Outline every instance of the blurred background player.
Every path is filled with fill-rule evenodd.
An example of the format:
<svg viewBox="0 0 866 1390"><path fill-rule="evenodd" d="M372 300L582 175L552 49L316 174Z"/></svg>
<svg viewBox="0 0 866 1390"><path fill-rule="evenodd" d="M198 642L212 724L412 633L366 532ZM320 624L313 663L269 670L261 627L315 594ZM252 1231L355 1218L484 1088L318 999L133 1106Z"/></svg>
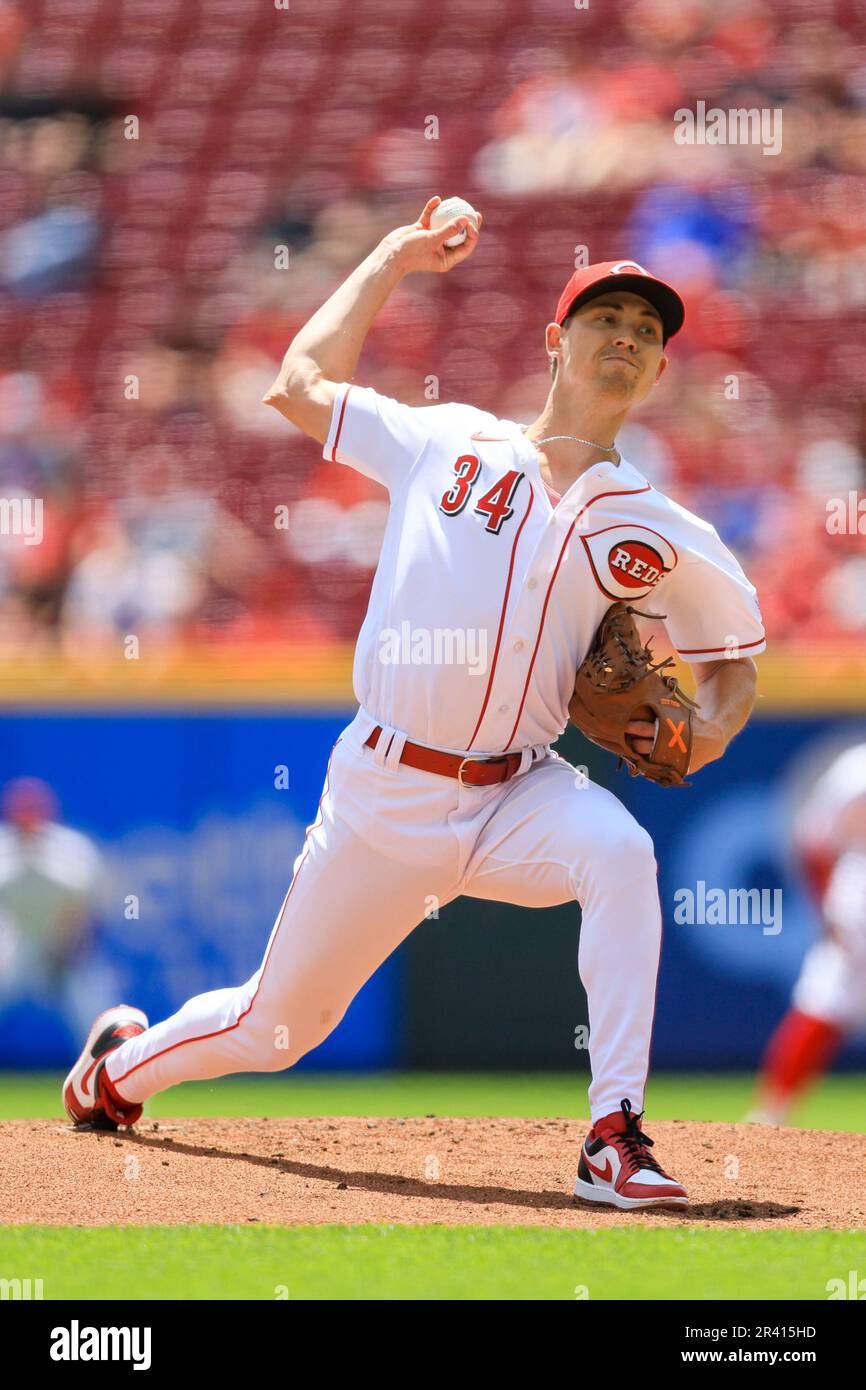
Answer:
<svg viewBox="0 0 866 1390"><path fill-rule="evenodd" d="M8 782L2 792L0 835L0 1038L6 1051L14 1051L15 1038L22 1033L32 1054L33 1021L38 1017L47 1027L53 1027L58 1010L73 1035L87 1016L106 982L87 966L103 869L100 853L89 837L60 823L58 801L51 787L37 778L24 777Z"/></svg>
<svg viewBox="0 0 866 1390"><path fill-rule="evenodd" d="M808 950L792 994L791 1006L770 1039L762 1062L756 1105L747 1118L758 1123L784 1124L794 1103L830 1065L845 1040L854 1032L866 1030L866 742L839 753L814 784L796 815L793 832L795 851L820 914L821 934Z"/></svg>

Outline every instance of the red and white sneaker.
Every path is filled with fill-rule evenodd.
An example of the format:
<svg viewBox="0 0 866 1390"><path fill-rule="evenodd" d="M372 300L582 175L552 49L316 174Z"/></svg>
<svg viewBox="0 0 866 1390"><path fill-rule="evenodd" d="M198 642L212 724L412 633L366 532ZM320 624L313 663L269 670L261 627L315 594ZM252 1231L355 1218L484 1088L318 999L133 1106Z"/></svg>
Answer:
<svg viewBox="0 0 866 1390"><path fill-rule="evenodd" d="M103 1072L108 1055L128 1039L139 1035L149 1027L147 1016L142 1011L126 1005L119 1005L101 1013L93 1023L83 1050L64 1083L62 1095L64 1107L75 1124L115 1130L121 1125L132 1126L139 1120L143 1109L142 1105L123 1105Z"/></svg>
<svg viewBox="0 0 866 1390"><path fill-rule="evenodd" d="M688 1196L683 1186L667 1175L649 1151L654 1142L641 1129L642 1112L633 1114L629 1100L621 1101L621 1113L616 1112L597 1121L590 1131L581 1151L578 1174L574 1187L574 1195L584 1200L629 1210L650 1207L684 1207L688 1205Z"/></svg>

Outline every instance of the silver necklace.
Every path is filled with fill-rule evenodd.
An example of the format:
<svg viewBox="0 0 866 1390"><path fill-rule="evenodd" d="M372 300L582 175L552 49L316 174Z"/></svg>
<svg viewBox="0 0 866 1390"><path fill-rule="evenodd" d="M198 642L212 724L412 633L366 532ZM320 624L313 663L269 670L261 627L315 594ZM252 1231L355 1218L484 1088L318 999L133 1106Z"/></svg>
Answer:
<svg viewBox="0 0 866 1390"><path fill-rule="evenodd" d="M558 440L572 440L598 449L604 452L612 453L617 452L615 446L603 446L590 440L575 436L567 435L556 435L545 437L539 440L530 440L536 447L541 444Z"/></svg>

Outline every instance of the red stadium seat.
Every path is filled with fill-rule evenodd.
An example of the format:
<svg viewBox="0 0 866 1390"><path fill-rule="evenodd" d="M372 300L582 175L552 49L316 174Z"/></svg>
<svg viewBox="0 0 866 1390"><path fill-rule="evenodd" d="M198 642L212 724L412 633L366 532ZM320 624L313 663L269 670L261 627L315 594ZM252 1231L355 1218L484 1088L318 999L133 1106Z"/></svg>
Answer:
<svg viewBox="0 0 866 1390"><path fill-rule="evenodd" d="M330 75L326 48L320 38L302 42L295 36L289 41L264 48L254 71L250 85L258 101L264 104L290 103L301 93L317 90L327 91Z"/></svg>
<svg viewBox="0 0 866 1390"><path fill-rule="evenodd" d="M104 241L101 262L106 273L114 284L121 284L130 271L144 267L155 267L162 263L166 238L171 235L151 226L141 226L117 221Z"/></svg>
<svg viewBox="0 0 866 1390"><path fill-rule="evenodd" d="M67 39L85 32L100 16L100 10L105 0L45 0L38 22L38 30L40 37L63 33Z"/></svg>
<svg viewBox="0 0 866 1390"><path fill-rule="evenodd" d="M238 168L234 169L223 169L213 174L206 187L197 219L203 224L225 227L242 227L254 222L267 205L270 197L270 182L262 173Z"/></svg>
<svg viewBox="0 0 866 1390"><path fill-rule="evenodd" d="M243 108L237 109L228 121L222 138L226 162L237 167L252 167L285 162L289 152L300 138L302 130L301 120L288 108L276 106Z"/></svg>
<svg viewBox="0 0 866 1390"><path fill-rule="evenodd" d="M167 77L173 100L179 103L215 103L223 100L236 84L239 70L244 62L244 53L235 45L227 42L222 44L193 44L177 54L175 61Z"/></svg>
<svg viewBox="0 0 866 1390"><path fill-rule="evenodd" d="M171 105L157 110L145 133L149 158L154 161L187 165L196 162L208 138L210 129L209 120L210 114L205 106L177 106Z"/></svg>
<svg viewBox="0 0 866 1390"><path fill-rule="evenodd" d="M30 198L30 182L24 172L14 167L0 165L0 230L13 226L29 213Z"/></svg>
<svg viewBox="0 0 866 1390"><path fill-rule="evenodd" d="M126 179L123 194L126 221L143 226L165 227L183 219L187 211L192 212L194 207L200 206L200 176L191 173L185 168L175 168L171 166L148 165Z"/></svg>
<svg viewBox="0 0 866 1390"><path fill-rule="evenodd" d="M334 85L328 95L334 95L343 88L348 88L348 78L355 78L361 84L369 84L363 98L386 104L408 83L414 85L417 80L417 68L410 53L405 47L392 44L387 47L366 46L361 48L354 48L335 66Z"/></svg>
<svg viewBox="0 0 866 1390"><path fill-rule="evenodd" d="M473 100L481 94L481 88L486 61L484 51L469 51L447 40L429 49L422 58L416 70L416 80L420 90L434 92L440 102L445 102L453 111L453 103L459 100ZM431 109L436 110L436 100L430 101Z"/></svg>
<svg viewBox="0 0 866 1390"><path fill-rule="evenodd" d="M113 43L103 54L98 67L98 79L101 92L105 97L130 103L146 101L155 93L157 81L165 62L165 52L160 44L155 41L148 44L137 42L127 42Z"/></svg>
<svg viewBox="0 0 866 1390"><path fill-rule="evenodd" d="M67 291L53 294L45 297L32 309L29 317L31 327L40 331L56 332L69 338L76 338L87 331L89 320L89 300L87 294L80 291Z"/></svg>
<svg viewBox="0 0 866 1390"><path fill-rule="evenodd" d="M173 324L175 308L179 302L179 289L175 276L167 272L148 269L130 274L128 285L119 290L117 301L118 322L126 329L145 329L151 336L163 334Z"/></svg>
<svg viewBox="0 0 866 1390"><path fill-rule="evenodd" d="M222 272L236 253L241 243L241 235L238 231L207 227L194 233L186 245L183 258L183 269L185 277L192 283L200 282L206 287L213 283L213 278Z"/></svg>
<svg viewBox="0 0 866 1390"><path fill-rule="evenodd" d="M21 95L59 96L69 87L78 62L76 48L67 39L55 43L25 46L17 64L16 85Z"/></svg>
<svg viewBox="0 0 866 1390"><path fill-rule="evenodd" d="M382 22L382 8L377 0L355 0L352 9L354 24L353 29L355 33L359 31L363 32L364 28ZM389 7L389 23L392 15L410 22L417 17L420 12L416 0L396 0L393 10ZM395 25L395 32L399 27Z"/></svg>
<svg viewBox="0 0 866 1390"><path fill-rule="evenodd" d="M206 34L211 37L230 36L241 45L247 45L258 31L273 38L279 31L279 27L287 18L291 21L294 17L295 5L287 11L278 11L273 4L265 6L258 0L206 0L192 21L198 35Z"/></svg>
<svg viewBox="0 0 866 1390"><path fill-rule="evenodd" d="M103 0L105 24L129 36L167 38L180 19L189 17L190 11L195 11L196 0L153 0L107 0Z"/></svg>

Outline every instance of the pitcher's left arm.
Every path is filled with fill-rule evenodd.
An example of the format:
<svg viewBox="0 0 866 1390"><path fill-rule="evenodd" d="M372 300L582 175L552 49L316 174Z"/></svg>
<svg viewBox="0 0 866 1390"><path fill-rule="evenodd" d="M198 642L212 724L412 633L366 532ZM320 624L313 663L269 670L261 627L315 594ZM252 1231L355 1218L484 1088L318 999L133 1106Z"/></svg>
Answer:
<svg viewBox="0 0 866 1390"><path fill-rule="evenodd" d="M699 715L693 724L694 738L689 773L696 772L708 763L721 757L730 742L746 723L755 704L757 685L757 665L750 657L689 664L697 685L695 699L700 706Z"/></svg>
<svg viewBox="0 0 866 1390"><path fill-rule="evenodd" d="M744 727L755 704L758 667L750 657L741 658L689 663L697 685L695 697L700 709L692 718L693 741L688 773L697 772L708 763L721 757L733 737ZM648 755L652 752L655 734L655 723L638 720L630 722L626 729L637 750Z"/></svg>

